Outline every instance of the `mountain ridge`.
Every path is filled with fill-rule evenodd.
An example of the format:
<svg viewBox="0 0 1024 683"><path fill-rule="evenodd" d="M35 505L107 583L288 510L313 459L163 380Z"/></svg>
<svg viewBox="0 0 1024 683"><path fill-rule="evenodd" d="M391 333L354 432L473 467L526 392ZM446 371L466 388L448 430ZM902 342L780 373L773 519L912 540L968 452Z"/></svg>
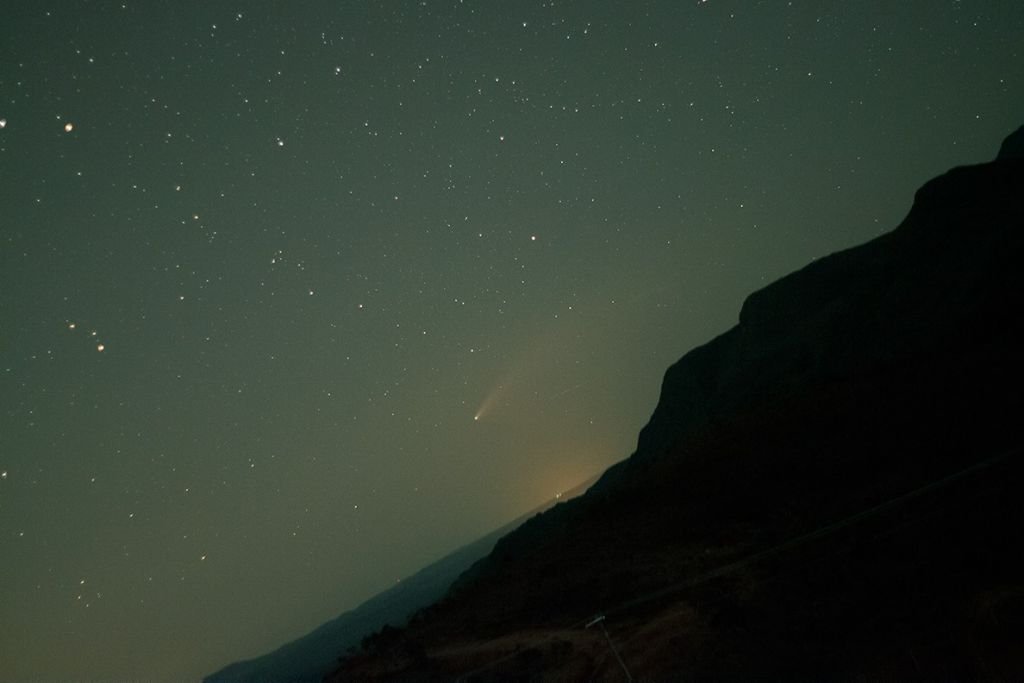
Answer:
<svg viewBox="0 0 1024 683"><path fill-rule="evenodd" d="M444 601L416 615L407 630L372 643L372 648L345 661L333 680L435 680L470 673L477 680L543 676L599 679L621 677L602 640L581 628L587 616L737 563L833 524L837 534L814 546L811 570L795 562L808 548L769 563L783 573L772 580L763 565L697 588L684 599L624 617L631 633L623 652L648 676L690 675L885 676L924 673L916 652L934 656L932 673L1024 667L999 647L1005 632L985 635L983 654L972 653L963 640L936 647L935 623L976 634L991 627L956 614L995 595L1011 624L1024 615L1021 553L1004 547L1012 522L1024 522L1024 511L1010 496L1022 484L1016 419L1020 413L1022 280L1024 159L1014 152L1022 131L1004 141L996 161L954 169L922 185L907 216L896 229L870 242L824 257L747 297L734 328L687 353L665 373L657 406L630 457L608 469L586 495L523 524L458 581ZM672 644L680 633L698 643L691 654L676 656ZM880 528L864 511L878 509L896 528ZM850 518L867 521L849 531L837 524ZM1000 454L1008 454L989 468L971 469ZM965 563L962 553L985 558L984 565ZM918 624L924 637L903 630L903 623ZM893 654L881 636L906 648ZM881 548L894 558L891 566L875 553ZM904 585L904 594L890 595L893 585ZM769 611L787 604L787 617ZM863 603L882 616L865 616ZM902 500L895 514L885 505Z"/></svg>

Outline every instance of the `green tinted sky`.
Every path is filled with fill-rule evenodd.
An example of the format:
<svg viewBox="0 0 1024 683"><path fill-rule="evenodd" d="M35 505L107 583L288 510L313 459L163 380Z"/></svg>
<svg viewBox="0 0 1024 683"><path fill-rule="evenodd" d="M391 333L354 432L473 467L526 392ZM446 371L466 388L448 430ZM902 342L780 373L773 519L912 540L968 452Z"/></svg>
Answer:
<svg viewBox="0 0 1024 683"><path fill-rule="evenodd" d="M628 455L655 402L662 371L682 353L731 325L747 292L817 257L895 227L922 181L954 165L991 159L1002 137L1024 121L1024 4L1010 0L814 2L693 1L93 2L14 1L0 15L0 678L193 678L297 636L431 561Z"/></svg>

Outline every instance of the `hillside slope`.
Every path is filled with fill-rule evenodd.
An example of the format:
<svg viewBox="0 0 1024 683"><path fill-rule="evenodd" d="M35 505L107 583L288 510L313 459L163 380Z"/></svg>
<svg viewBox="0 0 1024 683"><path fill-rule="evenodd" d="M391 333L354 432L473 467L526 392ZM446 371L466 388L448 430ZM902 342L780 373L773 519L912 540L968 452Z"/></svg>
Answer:
<svg viewBox="0 0 1024 683"><path fill-rule="evenodd" d="M552 500L492 532L454 551L358 606L321 625L311 632L264 655L231 664L204 678L204 683L316 683L335 668L340 657L351 648L356 648L364 637L386 626L401 627L414 612L443 597L455 579L476 561L488 554L498 540L530 518L550 508L554 504ZM590 479L562 494L563 498L570 499L583 493L595 480Z"/></svg>
<svg viewBox="0 0 1024 683"><path fill-rule="evenodd" d="M418 614L406 630L382 634L334 673L333 680L623 680L626 668L635 679L772 676L822 679L875 678L995 678L1024 676L1024 655L1016 646L1024 632L1024 560L1018 539L1024 516L1024 460L1021 453L1024 322L1024 163L1018 130L992 163L954 169L920 188L908 217L893 231L861 246L825 257L749 296L735 328L687 354L667 371L658 404L631 457L611 468L585 496L538 516L501 540L438 604Z"/></svg>

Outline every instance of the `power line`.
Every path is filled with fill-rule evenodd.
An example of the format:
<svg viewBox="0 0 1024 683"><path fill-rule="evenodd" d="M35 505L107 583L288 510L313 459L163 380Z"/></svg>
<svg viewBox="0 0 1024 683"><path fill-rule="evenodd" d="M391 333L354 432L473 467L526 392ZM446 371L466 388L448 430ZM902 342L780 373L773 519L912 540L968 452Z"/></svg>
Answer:
<svg viewBox="0 0 1024 683"><path fill-rule="evenodd" d="M632 683L633 679L626 665L610 637L604 623L605 619L605 615L599 615L586 624L585 628L589 628L594 625L599 625L612 652L625 674L628 682Z"/></svg>

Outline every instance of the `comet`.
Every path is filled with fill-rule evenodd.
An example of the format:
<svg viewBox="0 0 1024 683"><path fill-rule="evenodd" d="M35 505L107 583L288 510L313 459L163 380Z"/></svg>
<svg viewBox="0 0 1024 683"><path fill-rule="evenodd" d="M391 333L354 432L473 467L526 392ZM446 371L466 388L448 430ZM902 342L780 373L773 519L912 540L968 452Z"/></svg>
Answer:
<svg viewBox="0 0 1024 683"><path fill-rule="evenodd" d="M500 398L505 389L505 385L499 383L485 396L473 417L473 421L479 421L492 411L500 401Z"/></svg>

